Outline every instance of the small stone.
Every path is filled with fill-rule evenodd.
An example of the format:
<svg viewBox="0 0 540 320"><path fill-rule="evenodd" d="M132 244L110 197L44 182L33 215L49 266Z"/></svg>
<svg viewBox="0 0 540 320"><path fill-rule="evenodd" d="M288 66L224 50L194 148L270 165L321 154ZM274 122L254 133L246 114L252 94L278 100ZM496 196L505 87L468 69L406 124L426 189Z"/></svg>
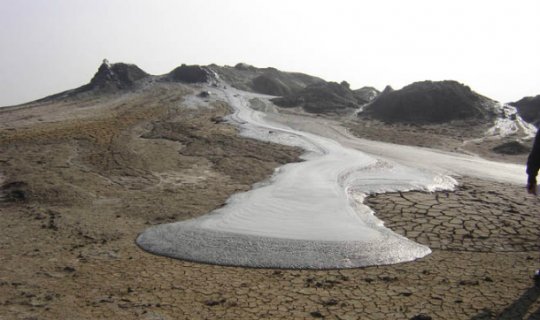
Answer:
<svg viewBox="0 0 540 320"><path fill-rule="evenodd" d="M364 278L364 281L368 283L370 283L374 281L374 279L372 278L366 277L368 278Z"/></svg>
<svg viewBox="0 0 540 320"><path fill-rule="evenodd" d="M74 268L69 266L65 266L67 267L64 267L63 271L70 273L74 272L77 270Z"/></svg>
<svg viewBox="0 0 540 320"><path fill-rule="evenodd" d="M479 281L477 280L462 280L459 283L459 285L476 286L479 285Z"/></svg>
<svg viewBox="0 0 540 320"><path fill-rule="evenodd" d="M321 303L325 306L334 306L338 304L338 301L335 299L329 299L331 300L324 301Z"/></svg>
<svg viewBox="0 0 540 320"><path fill-rule="evenodd" d="M226 302L226 299L223 299L219 300L207 300L203 303L205 303L205 305L210 306L216 306L222 304Z"/></svg>

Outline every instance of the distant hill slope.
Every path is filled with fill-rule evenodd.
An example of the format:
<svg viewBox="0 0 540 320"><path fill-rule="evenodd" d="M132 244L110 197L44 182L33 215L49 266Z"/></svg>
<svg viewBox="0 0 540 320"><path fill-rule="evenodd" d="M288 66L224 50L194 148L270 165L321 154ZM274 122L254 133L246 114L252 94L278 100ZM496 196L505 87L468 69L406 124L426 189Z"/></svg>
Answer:
<svg viewBox="0 0 540 320"><path fill-rule="evenodd" d="M370 102L380 95L381 92L376 89L372 87L363 87L359 89L353 90L353 94L354 94L358 102L363 105L368 103Z"/></svg>
<svg viewBox="0 0 540 320"><path fill-rule="evenodd" d="M200 83L207 82L214 78L212 71L206 67L195 65L188 65L182 64L181 66L176 68L164 77L167 80L188 83Z"/></svg>
<svg viewBox="0 0 540 320"><path fill-rule="evenodd" d="M526 97L516 102L509 103L513 106L518 110L519 115L526 121L530 123L536 124L537 127L540 127L540 95L533 97Z"/></svg>
<svg viewBox="0 0 540 320"><path fill-rule="evenodd" d="M125 89L133 87L135 83L139 80L149 77L150 75L134 64L118 63L110 64L105 60L101 65L89 84L80 88L81 89Z"/></svg>
<svg viewBox="0 0 540 320"><path fill-rule="evenodd" d="M278 98L271 100L277 105L283 107L302 107L305 111L313 113L326 113L335 112L337 113L344 112L348 109L355 109L359 107L359 103L353 91L352 91L346 83L339 84L335 82L322 82L310 85L300 91Z"/></svg>
<svg viewBox="0 0 540 320"><path fill-rule="evenodd" d="M324 82L324 80L316 77L301 73L280 71L274 68L258 68L242 63L240 63L233 67L227 66L218 66L213 64L207 67L216 73L220 78L234 87L241 90L250 91L264 94L280 96L297 93L306 87L313 84Z"/></svg>
<svg viewBox="0 0 540 320"><path fill-rule="evenodd" d="M366 87L353 91L347 82L344 81L339 84L335 82L321 82L310 85L300 91L271 100L277 105L283 107L302 107L306 112L326 114L331 113L338 114L351 113L372 100L379 94L379 91L370 87Z"/></svg>
<svg viewBox="0 0 540 320"><path fill-rule="evenodd" d="M79 96L81 94L96 92L108 93L120 90L133 89L139 81L152 77L152 76L144 71L134 64L118 63L111 64L105 59L89 83L80 87L51 95L41 99L37 100L37 102L49 101L53 100Z"/></svg>
<svg viewBox="0 0 540 320"><path fill-rule="evenodd" d="M457 120L492 120L496 115L493 108L496 102L473 91L468 87L455 81L424 81L411 84L399 90L393 90L388 87L377 98L367 105L359 115L390 123L436 124Z"/></svg>

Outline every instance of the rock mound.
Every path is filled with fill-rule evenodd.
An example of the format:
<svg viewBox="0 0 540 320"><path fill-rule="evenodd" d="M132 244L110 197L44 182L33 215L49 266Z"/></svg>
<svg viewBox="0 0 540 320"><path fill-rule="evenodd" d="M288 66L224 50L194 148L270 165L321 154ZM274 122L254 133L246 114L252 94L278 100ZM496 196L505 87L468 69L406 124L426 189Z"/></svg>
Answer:
<svg viewBox="0 0 540 320"><path fill-rule="evenodd" d="M507 142L497 146L492 149L492 151L493 151L500 154L513 155L518 155L527 154L531 151L530 147L526 146L523 144L517 141L510 141L512 142Z"/></svg>
<svg viewBox="0 0 540 320"><path fill-rule="evenodd" d="M241 62L241 63L236 64L234 68L239 70L250 71L256 71L257 69L257 68L251 65L244 63Z"/></svg>
<svg viewBox="0 0 540 320"><path fill-rule="evenodd" d="M519 115L527 122L535 124L538 127L540 127L540 95L533 97L526 97L516 102L509 103L513 106L518 110Z"/></svg>
<svg viewBox="0 0 540 320"><path fill-rule="evenodd" d="M212 78L212 73L208 68L195 65L189 65L182 64L181 66L176 68L169 73L169 79L173 81L188 83L202 83L210 81L213 77Z"/></svg>
<svg viewBox="0 0 540 320"><path fill-rule="evenodd" d="M380 95L380 91L372 87L362 87L362 88L354 90L353 89L353 94L354 94L358 102L358 103L363 104L369 103Z"/></svg>
<svg viewBox="0 0 540 320"><path fill-rule="evenodd" d="M149 75L137 66L133 64L119 63L111 64L105 59L88 85L87 89L125 89L132 88L136 81L148 77Z"/></svg>
<svg viewBox="0 0 540 320"><path fill-rule="evenodd" d="M286 72L273 68L258 68L244 63L240 63L233 67L212 65L208 67L222 79L237 89L264 94L275 95L279 96L293 94L298 92L312 84L324 82L322 79L301 73L290 72Z"/></svg>
<svg viewBox="0 0 540 320"><path fill-rule="evenodd" d="M22 181L15 181L7 183L0 185L0 202L12 202L23 201L27 200L29 191L29 187L27 183Z"/></svg>
<svg viewBox="0 0 540 320"><path fill-rule="evenodd" d="M399 90L393 90L388 87L372 102L366 106L359 116L371 118L390 123L438 124L458 120L472 120L491 121L495 116L494 106L495 102L473 91L469 87L455 81L424 81L411 84Z"/></svg>
<svg viewBox="0 0 540 320"><path fill-rule="evenodd" d="M286 95L291 94L291 88L281 81L278 77L274 77L267 75L262 75L257 77L252 80L252 86L251 86L254 91L259 93L278 96L282 96Z"/></svg>
<svg viewBox="0 0 540 320"><path fill-rule="evenodd" d="M54 100L70 98L75 98L88 95L103 93L113 93L119 90L126 90L136 88L137 83L146 78L153 77L134 64L118 63L110 64L107 59L104 59L97 71L89 83L80 87L55 94L36 100L36 102L54 101Z"/></svg>
<svg viewBox="0 0 540 320"><path fill-rule="evenodd" d="M343 113L350 110L359 108L360 104L357 99L355 93L351 90L346 82L339 84L335 82L323 82L310 85L298 92L281 98L276 98L272 100L276 105L283 107L302 107L305 111L313 113Z"/></svg>

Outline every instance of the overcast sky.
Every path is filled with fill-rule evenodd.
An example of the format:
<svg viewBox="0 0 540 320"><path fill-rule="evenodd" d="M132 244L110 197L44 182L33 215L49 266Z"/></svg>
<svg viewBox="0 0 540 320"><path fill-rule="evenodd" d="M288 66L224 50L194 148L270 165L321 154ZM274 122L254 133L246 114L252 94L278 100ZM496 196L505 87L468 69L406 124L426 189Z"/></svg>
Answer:
<svg viewBox="0 0 540 320"><path fill-rule="evenodd" d="M497 100L507 102L540 93L540 1L536 0L451 0L447 1L419 0L324 1L308 0L261 1L251 0L184 0L167 1L119 0L0 0L0 106L22 103L82 85L89 81L104 58L112 62L134 63L151 74L164 74L182 64L205 64L233 65L244 62L260 67L272 66L282 70L304 72L332 81L348 81L352 87L373 86L381 90L388 84L397 89L415 81L453 79L469 85L473 90Z"/></svg>

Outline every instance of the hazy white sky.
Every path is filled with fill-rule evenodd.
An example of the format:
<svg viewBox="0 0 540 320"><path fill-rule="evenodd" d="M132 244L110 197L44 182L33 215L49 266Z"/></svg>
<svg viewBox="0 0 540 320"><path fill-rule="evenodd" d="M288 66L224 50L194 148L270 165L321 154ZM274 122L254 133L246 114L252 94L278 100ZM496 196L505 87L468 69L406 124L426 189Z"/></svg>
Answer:
<svg viewBox="0 0 540 320"><path fill-rule="evenodd" d="M267 1L245 0L177 0L173 1L115 0L0 0L0 106L26 102L88 83L104 57L114 62L134 63L151 74L164 74L183 63L231 65L244 62L260 67L272 66L282 70L304 72L332 81L348 81L354 89L368 84L381 90L388 84L397 89L414 81L451 79L463 82L479 93L504 102L514 101L526 96L540 94L540 0L443 0L385 0L357 1L279 0Z"/></svg>

